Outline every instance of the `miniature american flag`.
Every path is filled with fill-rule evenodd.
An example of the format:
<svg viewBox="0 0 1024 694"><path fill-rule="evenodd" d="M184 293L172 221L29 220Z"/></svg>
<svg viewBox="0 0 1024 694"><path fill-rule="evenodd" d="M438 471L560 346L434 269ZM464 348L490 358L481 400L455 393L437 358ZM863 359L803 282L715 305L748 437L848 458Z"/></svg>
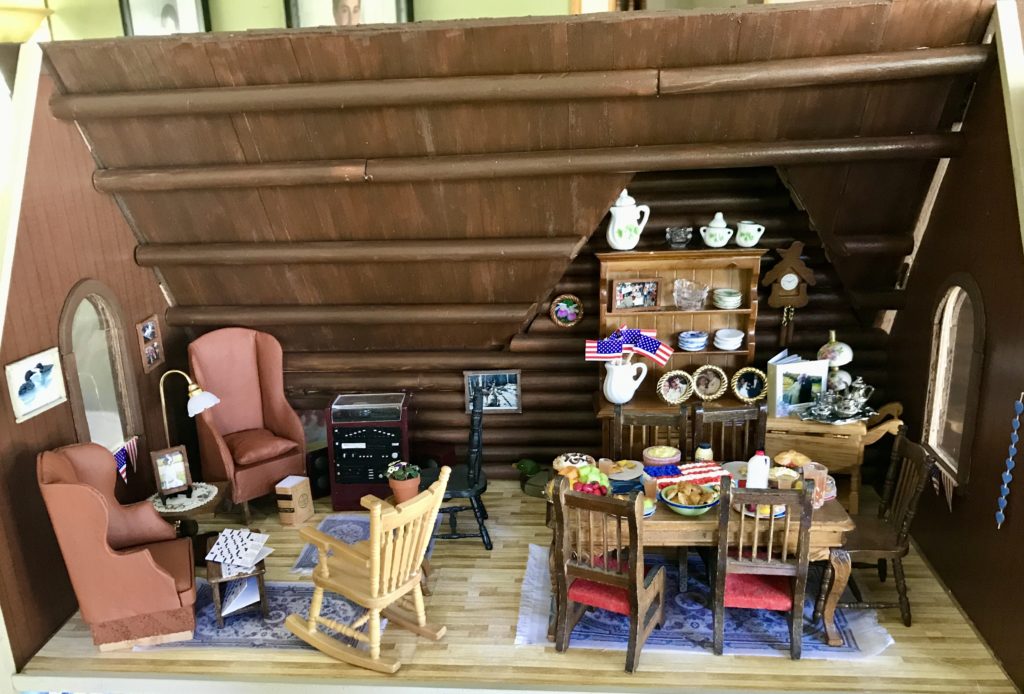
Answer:
<svg viewBox="0 0 1024 694"><path fill-rule="evenodd" d="M622 340L614 335L600 340L587 340L585 344L585 360L590 361L608 361L622 358L623 348Z"/></svg>
<svg viewBox="0 0 1024 694"><path fill-rule="evenodd" d="M640 335L632 345L632 351L647 356L660 365L665 365L673 354L674 350L666 344L652 337L645 335Z"/></svg>
<svg viewBox="0 0 1024 694"><path fill-rule="evenodd" d="M114 452L114 456L116 463L116 468L123 481L127 484L127 472L128 454L126 446L121 446Z"/></svg>

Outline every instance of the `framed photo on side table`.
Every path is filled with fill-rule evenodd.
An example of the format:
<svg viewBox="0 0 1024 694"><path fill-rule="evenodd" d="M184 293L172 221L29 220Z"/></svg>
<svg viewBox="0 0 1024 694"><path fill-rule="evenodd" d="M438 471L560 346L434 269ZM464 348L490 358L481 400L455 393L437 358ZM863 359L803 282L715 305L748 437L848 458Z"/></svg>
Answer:
<svg viewBox="0 0 1024 694"><path fill-rule="evenodd" d="M492 371L464 371L465 412L470 413L471 409L473 391L480 388L483 392L483 413L522 413L521 396L520 370L494 370Z"/></svg>
<svg viewBox="0 0 1024 694"><path fill-rule="evenodd" d="M649 279L639 279L617 280L612 282L612 301L611 312L619 312L654 310L658 305L660 280L656 278Z"/></svg>
<svg viewBox="0 0 1024 694"><path fill-rule="evenodd" d="M156 482L158 493L162 499L181 492L191 490L192 482L186 449L183 445L150 452L154 468L154 478Z"/></svg>

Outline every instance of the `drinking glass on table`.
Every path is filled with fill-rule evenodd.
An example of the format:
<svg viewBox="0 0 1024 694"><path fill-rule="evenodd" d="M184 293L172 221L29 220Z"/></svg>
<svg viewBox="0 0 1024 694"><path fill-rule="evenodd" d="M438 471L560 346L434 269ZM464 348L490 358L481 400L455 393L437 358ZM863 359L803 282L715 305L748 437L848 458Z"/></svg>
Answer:
<svg viewBox="0 0 1024 694"><path fill-rule="evenodd" d="M828 470L826 466L816 462L809 462L802 466L802 473L805 480L814 480L814 489L812 497L812 505L814 509L820 508L824 505Z"/></svg>

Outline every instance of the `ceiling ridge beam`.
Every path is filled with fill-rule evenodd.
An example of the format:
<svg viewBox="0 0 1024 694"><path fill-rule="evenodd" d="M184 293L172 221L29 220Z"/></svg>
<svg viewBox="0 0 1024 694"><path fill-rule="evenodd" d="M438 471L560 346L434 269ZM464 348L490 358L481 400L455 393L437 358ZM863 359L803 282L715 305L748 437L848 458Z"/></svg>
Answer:
<svg viewBox="0 0 1024 694"><path fill-rule="evenodd" d="M416 78L159 90L97 94L57 95L51 98L51 112L58 118L67 120L260 112L415 106L440 103L566 100L729 92L913 79L976 73L991 55L990 47L974 45L889 52L795 58L719 65L645 69Z"/></svg>
<svg viewBox="0 0 1024 694"><path fill-rule="evenodd" d="M325 372L338 373L359 372L368 373L375 370L394 372L461 371L465 369L517 368L525 370L540 370L549 369L573 371L594 371L594 364L582 360L582 344L579 354L570 356L554 354L525 354L492 350L452 350L372 352L334 351L300 352L284 352L284 372Z"/></svg>
<svg viewBox="0 0 1024 694"><path fill-rule="evenodd" d="M485 179L674 170L772 166L865 161L945 158L958 155L963 141L959 132L885 137L861 137L829 139L631 146L572 150L500 152L469 155L451 155L261 164L145 168L101 169L93 174L94 187L100 192L120 193L215 188L252 188L289 186Z"/></svg>
<svg viewBox="0 0 1024 694"><path fill-rule="evenodd" d="M578 236L566 237L537 237L486 239L393 239L386 241L239 242L146 244L137 247L135 253L136 264L144 267L165 266L222 266L245 265L381 263L415 262L498 261L542 259L559 259L568 260L578 241Z"/></svg>
<svg viewBox="0 0 1024 694"><path fill-rule="evenodd" d="M344 325L438 325L494 324L519 322L532 309L532 303L515 304L427 304L375 305L291 305L263 306L243 305L217 306L175 306L167 309L165 316L168 325L178 327L222 326L231 325L246 327L271 326Z"/></svg>

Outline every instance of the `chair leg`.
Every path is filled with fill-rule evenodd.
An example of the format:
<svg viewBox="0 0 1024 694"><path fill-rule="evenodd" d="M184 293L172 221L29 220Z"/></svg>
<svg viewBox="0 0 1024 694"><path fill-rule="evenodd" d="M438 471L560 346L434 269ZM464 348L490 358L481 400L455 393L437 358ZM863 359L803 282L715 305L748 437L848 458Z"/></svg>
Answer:
<svg viewBox="0 0 1024 694"><path fill-rule="evenodd" d="M856 581L854 576L851 572L850 580L849 578L848 586L852 593L854 597L855 601L859 603L864 602L859 586Z"/></svg>
<svg viewBox="0 0 1024 694"><path fill-rule="evenodd" d="M478 497L478 501L484 521L489 519L489 515L481 497Z"/></svg>
<svg viewBox="0 0 1024 694"><path fill-rule="evenodd" d="M887 577L887 563L885 559L879 559L877 563L877 569L880 582L885 582Z"/></svg>
<svg viewBox="0 0 1024 694"><path fill-rule="evenodd" d="M370 610L368 625L368 644L370 657L375 660L380 657L380 610Z"/></svg>
<svg viewBox="0 0 1024 694"><path fill-rule="evenodd" d="M640 632L641 626L640 621L640 615L634 612L630 617L629 637L626 656L625 671L631 673L635 671L639 654L640 646Z"/></svg>
<svg viewBox="0 0 1024 694"><path fill-rule="evenodd" d="M243 519L243 524L247 527L252 524L252 520L250 507L248 500L241 503Z"/></svg>
<svg viewBox="0 0 1024 694"><path fill-rule="evenodd" d="M910 627L912 623L911 609L909 599L907 593L906 577L901 557L892 560L893 566L899 598L899 603L902 620L905 626Z"/></svg>
<svg viewBox="0 0 1024 694"><path fill-rule="evenodd" d="M826 563L824 569L818 594L813 613L813 620L815 624L821 619L824 607L824 602L833 578L833 569L830 563Z"/></svg>
<svg viewBox="0 0 1024 694"><path fill-rule="evenodd" d="M320 615L322 607L324 593L324 589L318 586L314 588L309 610L308 625L308 629L311 633L317 631L317 619Z"/></svg>
<svg viewBox="0 0 1024 694"><path fill-rule="evenodd" d="M424 559L421 565L421 573L420 588L424 596L429 596L432 594L428 584L428 580L432 570L428 559Z"/></svg>
<svg viewBox="0 0 1024 694"><path fill-rule="evenodd" d="M418 583L413 589L413 599L416 615L417 625L421 627L426 626L426 617L423 596L420 585Z"/></svg>
<svg viewBox="0 0 1024 694"><path fill-rule="evenodd" d="M491 550L493 545L487 529L485 525L485 517L481 500L479 496L470 497L470 503L478 524L480 533L485 549Z"/></svg>

